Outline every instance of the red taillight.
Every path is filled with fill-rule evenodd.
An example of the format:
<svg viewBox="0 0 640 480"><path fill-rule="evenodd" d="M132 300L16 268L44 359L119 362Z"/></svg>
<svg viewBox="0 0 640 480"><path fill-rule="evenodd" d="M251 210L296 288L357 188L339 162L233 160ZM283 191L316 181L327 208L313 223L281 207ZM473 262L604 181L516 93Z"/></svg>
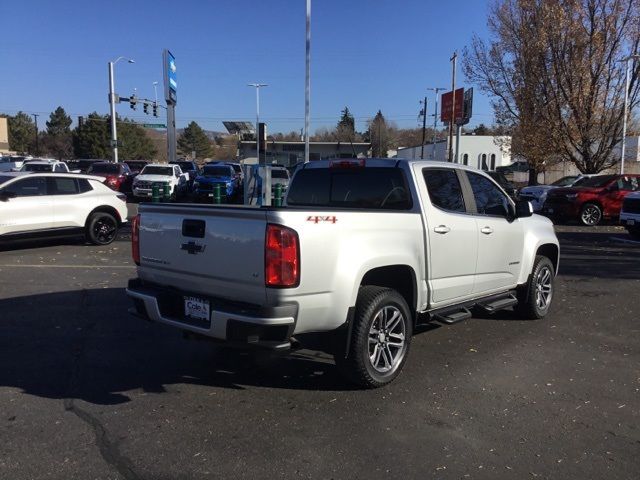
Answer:
<svg viewBox="0 0 640 480"><path fill-rule="evenodd" d="M132 227L132 255L133 261L137 264L135 265L140 265L140 260L139 237L139 231L140 215L138 214L133 218Z"/></svg>
<svg viewBox="0 0 640 480"><path fill-rule="evenodd" d="M336 169L364 168L366 164L364 159L356 159L352 160L334 160L330 161L329 168Z"/></svg>
<svg viewBox="0 0 640 480"><path fill-rule="evenodd" d="M300 268L299 251L299 242L298 235L294 230L280 225L268 224L266 232L265 259L265 284L269 287L296 287L299 283Z"/></svg>

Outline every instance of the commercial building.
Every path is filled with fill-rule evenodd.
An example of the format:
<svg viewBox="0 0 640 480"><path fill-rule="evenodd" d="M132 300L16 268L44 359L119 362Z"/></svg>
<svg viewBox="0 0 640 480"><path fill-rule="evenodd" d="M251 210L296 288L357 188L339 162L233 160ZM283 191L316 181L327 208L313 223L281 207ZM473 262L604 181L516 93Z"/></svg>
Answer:
<svg viewBox="0 0 640 480"><path fill-rule="evenodd" d="M360 142L355 143L347 142L309 142L309 157L310 161L323 159L342 158L365 157L370 147L370 143ZM266 143L266 159L267 163L275 163L287 166L291 166L304 161L305 143L301 141L276 141L268 140ZM243 140L239 142L239 159L244 163L251 164L256 163L256 142Z"/></svg>
<svg viewBox="0 0 640 480"><path fill-rule="evenodd" d="M16 152L11 152L9 146L8 133L8 119L5 117L0 117L0 155L5 154L12 154Z"/></svg>
<svg viewBox="0 0 640 480"><path fill-rule="evenodd" d="M494 170L500 166L505 166L511 164L511 136L504 136L461 135L457 162L484 170ZM410 147L399 147L396 158L401 159L420 159L422 151L424 160L448 161L448 143L446 139L438 142L425 144L423 149L421 145ZM454 143L454 157L456 155Z"/></svg>

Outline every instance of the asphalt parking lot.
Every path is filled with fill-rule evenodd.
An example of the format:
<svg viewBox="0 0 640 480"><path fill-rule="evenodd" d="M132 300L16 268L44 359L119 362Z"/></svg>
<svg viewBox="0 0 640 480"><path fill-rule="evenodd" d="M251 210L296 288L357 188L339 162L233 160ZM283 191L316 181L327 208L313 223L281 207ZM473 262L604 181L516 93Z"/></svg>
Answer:
<svg viewBox="0 0 640 480"><path fill-rule="evenodd" d="M124 287L134 273L126 230L111 247L51 242L21 245L0 252L0 479L110 479L265 478L359 479L366 478L489 478L636 479L640 470L640 246L618 227L586 228L565 226L557 228L562 246L562 265L551 315L542 321L520 321L510 311L445 327L424 328L414 339L409 359L401 378L385 389L358 391L342 380L329 357L304 350L284 358L256 360L244 355L228 355L205 342L185 341L177 330L129 317Z"/></svg>

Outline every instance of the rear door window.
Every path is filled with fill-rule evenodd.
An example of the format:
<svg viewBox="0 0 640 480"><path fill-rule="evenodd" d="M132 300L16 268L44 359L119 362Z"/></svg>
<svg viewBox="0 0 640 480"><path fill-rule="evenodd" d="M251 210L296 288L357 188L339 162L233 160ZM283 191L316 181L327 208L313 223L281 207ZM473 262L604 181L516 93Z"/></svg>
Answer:
<svg viewBox="0 0 640 480"><path fill-rule="evenodd" d="M497 186L490 180L482 175L470 172L466 172L468 178L473 192L478 214L485 215L507 217L509 216L509 202L507 198Z"/></svg>
<svg viewBox="0 0 640 480"><path fill-rule="evenodd" d="M464 213L466 210L462 190L456 171L452 169L447 169L425 168L423 174L431 202L435 207L447 211Z"/></svg>
<svg viewBox="0 0 640 480"><path fill-rule="evenodd" d="M56 177L54 178L49 178L49 193L52 195L71 195L78 194L79 190L77 180L73 178Z"/></svg>

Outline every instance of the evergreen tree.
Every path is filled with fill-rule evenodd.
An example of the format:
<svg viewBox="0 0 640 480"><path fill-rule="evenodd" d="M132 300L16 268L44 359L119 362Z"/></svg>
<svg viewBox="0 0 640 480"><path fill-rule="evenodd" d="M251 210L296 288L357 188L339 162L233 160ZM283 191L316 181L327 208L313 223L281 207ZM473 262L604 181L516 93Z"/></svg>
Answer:
<svg viewBox="0 0 640 480"><path fill-rule="evenodd" d="M212 143L209 139L204 131L196 122L192 121L183 131L183 132L178 139L177 146L180 153L185 156L190 156L194 150L196 153L196 157L201 159L211 157L213 153Z"/></svg>
<svg viewBox="0 0 640 480"><path fill-rule="evenodd" d="M149 160L154 158L157 152L151 140L142 127L132 121L126 119L118 123L118 138L122 141L122 145L119 149L119 155L122 160L135 160L140 159Z"/></svg>
<svg viewBox="0 0 640 480"><path fill-rule="evenodd" d="M70 128L72 121L60 105L55 111L50 114L49 121L46 122L47 130L43 135L42 142L45 150L51 155L61 160L70 157L73 151L72 136Z"/></svg>
<svg viewBox="0 0 640 480"><path fill-rule="evenodd" d="M35 137L35 125L31 117L27 114L21 111L20 111L14 116L8 118L9 140L10 149L14 150L21 153L25 153L31 150Z"/></svg>
<svg viewBox="0 0 640 480"><path fill-rule="evenodd" d="M355 134L355 119L346 106L341 112L341 116L340 120L337 125L336 130L336 134L339 141L353 141Z"/></svg>
<svg viewBox="0 0 640 480"><path fill-rule="evenodd" d="M73 150L76 158L101 159L111 158L109 120L109 116L100 116L97 112L93 112L86 117L83 125L76 128L73 133Z"/></svg>
<svg viewBox="0 0 640 480"><path fill-rule="evenodd" d="M372 157L377 158L387 158L387 151L391 144L391 134L390 129L380 109L373 119L369 121L369 125L367 137L371 143Z"/></svg>

